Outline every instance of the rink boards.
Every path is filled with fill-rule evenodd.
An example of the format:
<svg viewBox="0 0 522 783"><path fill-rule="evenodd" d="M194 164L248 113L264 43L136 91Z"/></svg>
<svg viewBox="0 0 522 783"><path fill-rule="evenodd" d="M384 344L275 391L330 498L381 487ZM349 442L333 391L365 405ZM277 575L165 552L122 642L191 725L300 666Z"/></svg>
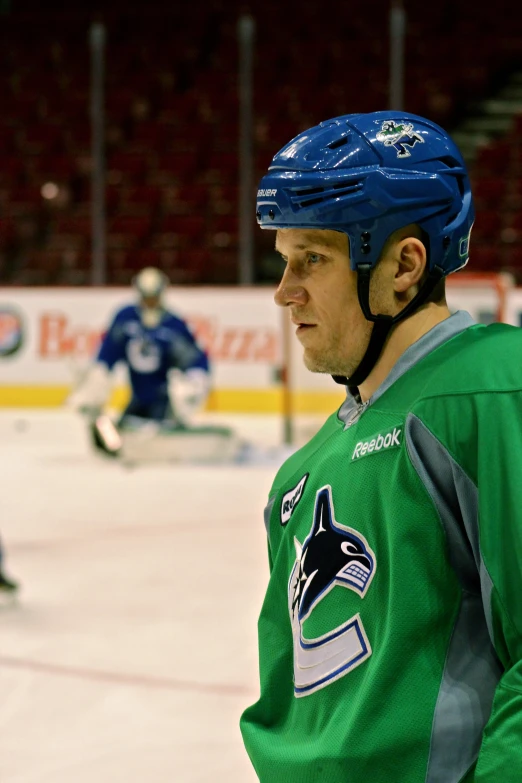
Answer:
<svg viewBox="0 0 522 783"><path fill-rule="evenodd" d="M0 290L0 406L60 406L95 354L101 335L115 311L133 300L132 291L126 288L5 288ZM273 304L273 288L173 288L168 292L167 303L172 309L187 319L202 345L210 352L213 369L213 390L208 405L208 410L220 412L277 413L282 407L282 389L279 381L283 358L283 312ZM297 403L303 412L332 410L343 393L328 376L313 375L302 368L300 347L292 334L290 363ZM451 309L466 309L479 321L488 322L495 319L497 297L494 290L450 291L448 297ZM513 289L508 295L505 320L518 326L522 325L522 289ZM127 393L125 372L122 367L114 375L114 405L121 405Z"/></svg>

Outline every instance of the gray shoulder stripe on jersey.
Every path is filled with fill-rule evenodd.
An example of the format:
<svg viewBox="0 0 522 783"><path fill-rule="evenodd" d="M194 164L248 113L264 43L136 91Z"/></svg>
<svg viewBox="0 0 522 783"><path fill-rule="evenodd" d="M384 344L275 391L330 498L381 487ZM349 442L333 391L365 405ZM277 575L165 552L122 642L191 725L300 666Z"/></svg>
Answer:
<svg viewBox="0 0 522 783"><path fill-rule="evenodd" d="M415 469L435 505L446 536L450 561L462 587L462 600L449 645L434 716L430 748L430 758L425 783L458 783L478 757L483 731L490 715L495 691L502 674L502 668L494 651L492 630L491 601L492 582L483 564L480 552L478 522L478 492L476 486L419 418L410 413L406 421L405 434L408 453Z"/></svg>
<svg viewBox="0 0 522 783"><path fill-rule="evenodd" d="M270 520L273 507L275 502L276 497L274 494L269 500L264 510L264 522L267 535L270 540Z"/></svg>
<svg viewBox="0 0 522 783"><path fill-rule="evenodd" d="M476 488L441 444L418 417L410 413L405 422L405 437L407 449L412 463L421 480L428 492L438 512L447 538L450 561L463 589L476 594L480 592L479 575L480 556L476 549L478 542L478 501Z"/></svg>
<svg viewBox="0 0 522 783"><path fill-rule="evenodd" d="M448 540L448 549L451 563L463 588L469 592L481 592L486 620L492 644L494 640L491 613L491 603L492 581L483 563L480 549L478 515L478 489L461 467L418 417L410 413L405 424L405 437L407 450L414 467L432 499L438 512Z"/></svg>

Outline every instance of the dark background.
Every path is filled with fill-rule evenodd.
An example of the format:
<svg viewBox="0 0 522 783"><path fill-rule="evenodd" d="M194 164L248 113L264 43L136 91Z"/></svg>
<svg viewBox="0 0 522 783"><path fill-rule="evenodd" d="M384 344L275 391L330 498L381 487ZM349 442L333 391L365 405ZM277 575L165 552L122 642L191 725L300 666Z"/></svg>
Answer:
<svg viewBox="0 0 522 783"><path fill-rule="evenodd" d="M300 131L338 114L389 108L389 2L315 2L295 0L248 3L214 0L198 2L74 2L74 11L57 2L4 0L0 7L0 272L3 285L84 285L90 282L91 248L90 166L91 162L89 28L93 22L103 22L107 29L105 95L106 100L107 240L108 283L127 285L136 270L146 265L160 266L178 284L232 284L237 281L238 211L238 17L249 13L255 21L254 72L254 135L256 183L279 148ZM505 0L485 5L455 0L433 4L406 2L405 109L428 117L451 131L468 161L475 189L477 217L471 245L470 271L510 270L522 283L522 148L522 13ZM272 250L273 234L255 229L255 282L272 284L280 269Z"/></svg>

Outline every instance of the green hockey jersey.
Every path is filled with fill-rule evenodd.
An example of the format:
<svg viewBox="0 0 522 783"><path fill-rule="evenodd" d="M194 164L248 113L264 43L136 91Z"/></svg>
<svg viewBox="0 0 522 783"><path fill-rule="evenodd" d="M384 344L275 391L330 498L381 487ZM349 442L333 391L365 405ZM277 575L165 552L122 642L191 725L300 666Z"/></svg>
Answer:
<svg viewBox="0 0 522 783"><path fill-rule="evenodd" d="M467 313L458 312L431 330L405 352L381 387L364 406L351 397L306 446L290 457L277 474L265 513L271 574L259 622L261 698L245 711L240 722L244 741L260 783L522 783L522 330L505 325L477 326Z"/></svg>

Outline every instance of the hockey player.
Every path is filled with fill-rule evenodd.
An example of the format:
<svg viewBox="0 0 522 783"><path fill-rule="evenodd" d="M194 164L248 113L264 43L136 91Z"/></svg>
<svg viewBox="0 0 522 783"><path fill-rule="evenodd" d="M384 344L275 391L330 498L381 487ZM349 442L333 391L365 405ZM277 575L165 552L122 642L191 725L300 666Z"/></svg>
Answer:
<svg viewBox="0 0 522 783"><path fill-rule="evenodd" d="M458 149L444 130L422 117L388 111L339 117L303 132L276 155L258 190L257 218L262 228L276 229L275 243L285 265L275 302L289 309L310 371L328 373L347 387L346 401L313 439L282 466L271 489L265 514L271 574L259 622L261 695L244 713L241 724L244 742L261 783L422 783L521 783L522 774L522 329L501 324L477 325L465 311L450 314L444 296L444 277L466 265L474 213L467 170Z"/></svg>
<svg viewBox="0 0 522 783"><path fill-rule="evenodd" d="M101 343L96 359L83 381L68 399L68 405L90 416L93 441L96 447L112 455L118 454L121 448L120 429L138 421L148 421L179 428L188 426L193 415L204 404L210 388L209 359L183 320L166 309L163 297L169 281L164 273L155 268L149 267L142 270L132 281L138 297L137 303L126 306L117 312ZM108 396L110 373L118 362L124 362L127 366L132 393L131 398L115 428L110 418L102 413Z"/></svg>

